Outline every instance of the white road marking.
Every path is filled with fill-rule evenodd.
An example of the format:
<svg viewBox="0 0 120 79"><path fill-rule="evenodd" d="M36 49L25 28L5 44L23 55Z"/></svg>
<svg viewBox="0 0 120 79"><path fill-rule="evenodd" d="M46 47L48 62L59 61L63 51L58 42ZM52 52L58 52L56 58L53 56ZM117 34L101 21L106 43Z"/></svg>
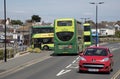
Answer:
<svg viewBox="0 0 120 79"><path fill-rule="evenodd" d="M72 63L74 64L75 63L79 60L80 56L78 56Z"/></svg>
<svg viewBox="0 0 120 79"><path fill-rule="evenodd" d="M74 64L76 61L75 59L72 63Z"/></svg>
<svg viewBox="0 0 120 79"><path fill-rule="evenodd" d="M69 68L75 68L76 69L80 67L78 66L72 66Z"/></svg>
<svg viewBox="0 0 120 79"><path fill-rule="evenodd" d="M79 56L75 59L77 60L81 57Z"/></svg>
<svg viewBox="0 0 120 79"><path fill-rule="evenodd" d="M69 64L69 65L65 67L67 68L71 67L71 65L73 64Z"/></svg>
<svg viewBox="0 0 120 79"><path fill-rule="evenodd" d="M120 48L112 48L112 51L115 51L116 50Z"/></svg>
<svg viewBox="0 0 120 79"><path fill-rule="evenodd" d="M72 68L76 68L74 69L79 68L78 63L77 63L79 59L80 56L76 58L72 63L67 66L56 75L56 76L60 76L67 73L71 71Z"/></svg>
<svg viewBox="0 0 120 79"><path fill-rule="evenodd" d="M62 70L55 76L59 76L62 75L71 71L72 70Z"/></svg>

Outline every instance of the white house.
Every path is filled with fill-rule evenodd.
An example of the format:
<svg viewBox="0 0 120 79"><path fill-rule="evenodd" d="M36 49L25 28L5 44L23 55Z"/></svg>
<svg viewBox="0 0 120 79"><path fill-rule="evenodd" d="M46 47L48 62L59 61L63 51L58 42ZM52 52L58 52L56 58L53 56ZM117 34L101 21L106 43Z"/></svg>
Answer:
<svg viewBox="0 0 120 79"><path fill-rule="evenodd" d="M115 35L115 29L107 28L101 28L97 30L98 31L98 35L101 36L111 35ZM96 30L97 29L92 29L92 34L96 34Z"/></svg>
<svg viewBox="0 0 120 79"><path fill-rule="evenodd" d="M116 24L114 25L115 29L116 30L120 30L120 25Z"/></svg>
<svg viewBox="0 0 120 79"><path fill-rule="evenodd" d="M101 28L100 31L100 35L102 36L111 35L115 35L115 29L105 28Z"/></svg>

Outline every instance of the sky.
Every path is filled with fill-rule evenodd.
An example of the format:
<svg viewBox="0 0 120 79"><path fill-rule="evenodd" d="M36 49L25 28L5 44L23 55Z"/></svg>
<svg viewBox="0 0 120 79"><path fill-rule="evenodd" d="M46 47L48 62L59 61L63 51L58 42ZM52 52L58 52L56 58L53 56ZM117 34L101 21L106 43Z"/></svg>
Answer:
<svg viewBox="0 0 120 79"><path fill-rule="evenodd" d="M120 0L6 0L6 8L7 18L13 19L16 20L22 20L24 22L26 20L31 19L31 16L34 15L39 15L42 19L42 21L49 22L54 22L54 19L61 18L74 18L80 21L84 21L85 20L80 18L89 18L89 20L93 20L95 23L96 15L96 5L90 4L90 2L96 2L94 3L104 2L104 4L97 4L98 8L98 20L99 22L104 21L110 21L114 22L119 20L120 22ZM0 19L2 18L3 20L4 16L4 0L0 0Z"/></svg>

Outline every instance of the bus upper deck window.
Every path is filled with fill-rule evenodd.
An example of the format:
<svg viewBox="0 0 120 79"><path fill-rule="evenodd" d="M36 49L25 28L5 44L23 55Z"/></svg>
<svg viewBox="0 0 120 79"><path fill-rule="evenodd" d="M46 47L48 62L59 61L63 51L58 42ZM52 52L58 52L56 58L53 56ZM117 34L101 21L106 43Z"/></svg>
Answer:
<svg viewBox="0 0 120 79"><path fill-rule="evenodd" d="M72 21L58 21L57 24L57 26L72 26Z"/></svg>

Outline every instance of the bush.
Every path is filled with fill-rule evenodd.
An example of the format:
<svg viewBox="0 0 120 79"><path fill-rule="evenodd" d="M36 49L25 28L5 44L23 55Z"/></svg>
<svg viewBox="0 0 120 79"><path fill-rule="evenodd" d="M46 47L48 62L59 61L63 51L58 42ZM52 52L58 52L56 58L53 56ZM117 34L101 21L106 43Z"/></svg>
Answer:
<svg viewBox="0 0 120 79"><path fill-rule="evenodd" d="M118 30L115 32L115 36L119 38L120 38L120 31Z"/></svg>
<svg viewBox="0 0 120 79"><path fill-rule="evenodd" d="M7 57L10 58L14 57L14 53L15 55L14 50L15 49L8 49L7 52Z"/></svg>
<svg viewBox="0 0 120 79"><path fill-rule="evenodd" d="M33 51L35 53L40 53L41 52L40 48L34 48Z"/></svg>
<svg viewBox="0 0 120 79"><path fill-rule="evenodd" d="M12 58L14 55L14 50L12 49L8 49L6 50L7 54L7 58ZM0 60L4 58L4 49L0 49Z"/></svg>
<svg viewBox="0 0 120 79"><path fill-rule="evenodd" d="M28 52L33 52L33 48L29 47L27 49Z"/></svg>
<svg viewBox="0 0 120 79"><path fill-rule="evenodd" d="M0 52L0 60L3 59L3 49L1 49Z"/></svg>
<svg viewBox="0 0 120 79"><path fill-rule="evenodd" d="M27 51L33 53L31 52L36 53L40 53L41 52L40 48L33 48L29 47L28 46Z"/></svg>

